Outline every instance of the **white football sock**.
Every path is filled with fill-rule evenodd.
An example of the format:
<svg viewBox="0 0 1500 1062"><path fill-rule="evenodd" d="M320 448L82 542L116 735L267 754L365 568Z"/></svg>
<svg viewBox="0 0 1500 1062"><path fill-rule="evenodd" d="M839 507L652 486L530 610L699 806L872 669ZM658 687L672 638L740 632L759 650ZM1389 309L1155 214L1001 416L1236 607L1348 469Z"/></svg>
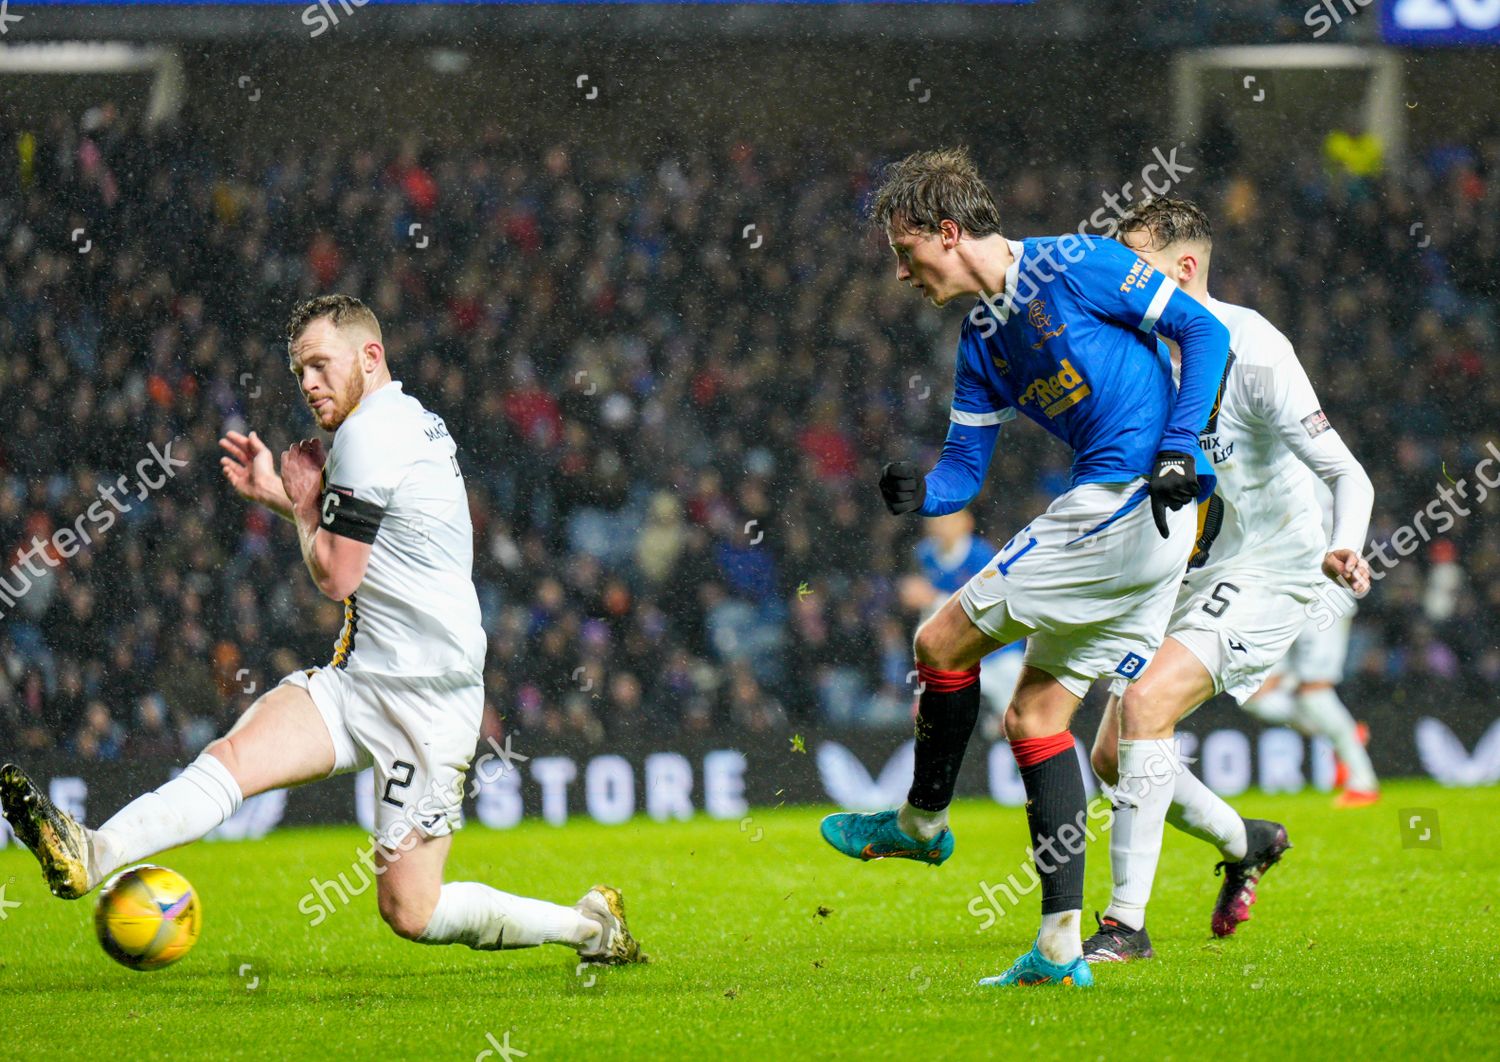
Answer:
<svg viewBox="0 0 1500 1062"><path fill-rule="evenodd" d="M1081 936L1081 909L1042 915L1041 927L1037 940L1037 948L1048 961L1058 964L1066 964L1082 955Z"/></svg>
<svg viewBox="0 0 1500 1062"><path fill-rule="evenodd" d="M1167 821L1176 828L1215 846L1227 860L1239 861L1247 854L1247 837L1243 818L1220 797L1189 771L1185 769L1178 773L1174 785L1171 806L1167 813Z"/></svg>
<svg viewBox="0 0 1500 1062"><path fill-rule="evenodd" d="M925 841L933 839L947 827L947 809L934 812L930 812L915 808L904 802L898 811L898 827L909 836Z"/></svg>
<svg viewBox="0 0 1500 1062"><path fill-rule="evenodd" d="M493 950L532 947L546 943L562 943L583 951L597 950L601 945L605 927L575 908L506 893L480 883L454 882L442 885L437 906L419 940L430 944L463 944L475 950Z"/></svg>
<svg viewBox="0 0 1500 1062"><path fill-rule="evenodd" d="M91 888L122 867L134 864L156 853L200 839L233 815L244 801L242 790L226 766L215 756L204 752L175 778L129 803L91 835Z"/></svg>
<svg viewBox="0 0 1500 1062"><path fill-rule="evenodd" d="M1277 726L1295 725L1295 707L1290 692L1282 685L1245 702L1242 706L1244 710L1268 725Z"/></svg>
<svg viewBox="0 0 1500 1062"><path fill-rule="evenodd" d="M1175 738L1123 741L1118 742L1119 781L1115 789L1114 821L1111 827L1110 854L1114 885L1110 903L1105 914L1134 929L1142 928L1159 858L1166 819L1178 774L1182 773Z"/></svg>
<svg viewBox="0 0 1500 1062"><path fill-rule="evenodd" d="M1358 736L1356 722L1333 688L1322 688L1296 694L1296 712L1299 726L1308 734L1326 736L1332 743L1337 755L1349 770L1347 789L1363 792L1378 791L1378 781L1367 753Z"/></svg>

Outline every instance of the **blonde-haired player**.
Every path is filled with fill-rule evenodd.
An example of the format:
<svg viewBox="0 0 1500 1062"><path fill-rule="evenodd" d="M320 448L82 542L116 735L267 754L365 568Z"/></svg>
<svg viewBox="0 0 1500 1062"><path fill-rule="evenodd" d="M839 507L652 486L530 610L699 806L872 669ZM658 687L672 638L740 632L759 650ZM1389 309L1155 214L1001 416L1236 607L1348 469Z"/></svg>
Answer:
<svg viewBox="0 0 1500 1062"><path fill-rule="evenodd" d="M133 801L97 830L87 830L51 802L17 766L0 768L0 803L16 834L38 857L51 890L62 898L80 898L119 868L209 834L255 794L373 766L375 779L377 897L381 916L399 936L426 944L460 943L481 951L563 943L589 962L625 963L641 959L616 890L598 885L572 907L516 896L476 882L443 882L443 869L460 816L463 781L480 736L485 638L472 577L472 526L455 444L444 422L392 380L379 324L371 311L353 297L331 294L297 306L286 328L291 369L319 427L334 436L327 458L318 439L296 443L282 455L279 474L270 451L256 434L227 433L222 471L237 493L296 524L304 564L322 594L345 605L345 621L329 664L293 673L255 702L225 736L215 741L175 779Z"/></svg>
<svg viewBox="0 0 1500 1062"><path fill-rule="evenodd" d="M1322 580L1342 580L1362 595L1371 577L1361 554L1373 502L1371 481L1330 424L1289 341L1259 313L1211 298L1207 283L1212 240L1208 219L1193 203L1170 197L1142 203L1122 219L1121 240L1211 310L1230 330L1230 357L1215 405L1198 441L1217 472L1217 491L1204 513L1205 532L1181 587L1163 645L1133 687L1109 701L1092 754L1096 773L1112 790L1116 814L1111 833L1112 897L1097 933L1083 944L1087 961L1125 961L1153 956L1144 919L1167 821L1219 847L1224 878L1211 922L1215 935L1228 936L1247 918L1260 878L1290 846L1280 823L1243 819L1180 764L1173 734L1176 723L1215 694L1227 693L1242 703L1256 691L1308 621ZM1335 498L1331 539L1325 534L1314 485L1321 478Z"/></svg>

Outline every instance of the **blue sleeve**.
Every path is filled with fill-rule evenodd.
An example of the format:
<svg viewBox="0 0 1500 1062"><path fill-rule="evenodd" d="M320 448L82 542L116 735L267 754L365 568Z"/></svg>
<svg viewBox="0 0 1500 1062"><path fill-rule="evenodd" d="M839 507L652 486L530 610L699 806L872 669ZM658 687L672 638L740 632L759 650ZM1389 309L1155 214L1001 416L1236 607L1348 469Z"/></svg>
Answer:
<svg viewBox="0 0 1500 1062"><path fill-rule="evenodd" d="M1000 424L1015 417L1015 410L1003 396L997 393L977 366L984 353L984 342L994 332L993 321L987 330L976 322L972 312L962 324L957 353L950 428L938 463L926 476L927 491L923 506L918 511L923 516L939 516L961 510L979 493L985 478L999 433Z"/></svg>
<svg viewBox="0 0 1500 1062"><path fill-rule="evenodd" d="M1103 317L1147 333L1158 333L1177 342L1181 355L1181 376L1178 393L1158 449L1190 453L1197 452L1199 430L1205 425L1225 369L1229 348L1229 332L1206 308L1122 244L1109 239L1091 239L1077 264L1064 274L1075 293L1089 302Z"/></svg>
<svg viewBox="0 0 1500 1062"><path fill-rule="evenodd" d="M961 327L957 353L951 419L956 423L974 426L995 425L1013 418L1016 412L1004 396L996 392L980 368L987 354L987 342L997 329L994 319L981 318L982 323L976 324L976 312L971 312L965 319ZM976 304L977 311L983 304Z"/></svg>
<svg viewBox="0 0 1500 1062"><path fill-rule="evenodd" d="M976 426L954 422L950 426L938 464L926 475L926 497L918 512L924 516L940 516L961 510L971 502L983 485L1000 431L998 424Z"/></svg>
<svg viewBox="0 0 1500 1062"><path fill-rule="evenodd" d="M1224 376L1229 349L1228 329L1198 300L1179 290L1174 290L1166 302L1155 330L1177 342L1181 357L1180 380L1177 398L1158 449L1197 454L1199 432L1206 424Z"/></svg>

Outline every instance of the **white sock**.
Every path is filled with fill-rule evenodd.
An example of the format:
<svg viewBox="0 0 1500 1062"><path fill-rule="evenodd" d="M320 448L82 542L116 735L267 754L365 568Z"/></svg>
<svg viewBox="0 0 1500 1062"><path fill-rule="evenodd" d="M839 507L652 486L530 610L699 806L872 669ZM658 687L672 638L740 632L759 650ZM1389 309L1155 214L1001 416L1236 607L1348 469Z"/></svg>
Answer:
<svg viewBox="0 0 1500 1062"><path fill-rule="evenodd" d="M1339 758L1349 770L1347 788L1361 792L1375 792L1378 788L1378 781L1367 753L1358 736L1356 722L1333 688L1322 688L1300 693L1296 697L1296 712L1299 726L1308 734L1325 736L1331 741Z"/></svg>
<svg viewBox="0 0 1500 1062"><path fill-rule="evenodd" d="M480 883L455 882L442 885L438 903L420 938L420 942L432 944L463 944L475 950L493 950L532 947L546 943L563 943L580 950L596 950L601 944L604 927L575 908L506 893Z"/></svg>
<svg viewBox="0 0 1500 1062"><path fill-rule="evenodd" d="M935 812L930 812L915 808L904 802L898 812L898 827L909 836L925 841L933 839L947 827L948 820L946 809Z"/></svg>
<svg viewBox="0 0 1500 1062"><path fill-rule="evenodd" d="M1244 710L1268 725L1277 726L1294 725L1294 704L1290 693L1284 686L1279 686L1274 689L1245 702L1242 706Z"/></svg>
<svg viewBox="0 0 1500 1062"><path fill-rule="evenodd" d="M204 752L175 778L126 805L91 835L91 888L122 867L133 864L162 851L200 839L231 817L244 801L240 787L222 761Z"/></svg>
<svg viewBox="0 0 1500 1062"><path fill-rule="evenodd" d="M1226 859L1236 861L1244 858L1247 852L1247 837L1243 818L1220 797L1189 771L1184 769L1178 773L1174 785L1171 806L1167 813L1167 821L1176 828L1215 846Z"/></svg>
<svg viewBox="0 0 1500 1062"><path fill-rule="evenodd" d="M1159 858L1167 813L1181 766L1174 737L1164 739L1119 741L1119 781L1115 788L1115 811L1110 840L1110 854L1114 885L1110 904L1105 914L1136 930L1142 928Z"/></svg>
<svg viewBox="0 0 1500 1062"><path fill-rule="evenodd" d="M1048 961L1058 964L1066 964L1082 955L1081 936L1081 910L1074 910L1042 915L1041 927L1037 940L1037 948Z"/></svg>

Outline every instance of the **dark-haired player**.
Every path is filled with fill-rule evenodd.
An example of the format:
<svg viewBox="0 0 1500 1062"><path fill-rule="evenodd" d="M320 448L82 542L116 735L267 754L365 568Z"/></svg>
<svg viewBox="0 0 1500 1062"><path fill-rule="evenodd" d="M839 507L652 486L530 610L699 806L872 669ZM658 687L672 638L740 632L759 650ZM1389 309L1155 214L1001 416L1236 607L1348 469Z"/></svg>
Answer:
<svg viewBox="0 0 1500 1062"><path fill-rule="evenodd" d="M1006 729L1026 790L1033 859L1041 885L1042 924L1035 946L989 984L1092 984L1079 939L1087 812L1083 777L1068 727L1076 706L1095 678L1110 674L1123 684L1141 673L1160 642L1194 539L1199 429L1207 419L1227 361L1228 332L1201 304L1178 291L1174 283L1116 241L1069 236L1018 241L1004 237L995 203L966 151L917 152L889 168L871 211L895 253L897 276L940 306L965 295L981 298L962 324L949 433L938 465L924 476L904 460L886 466L879 485L890 512L936 516L966 507L983 485L1002 422L1022 412L1074 449L1070 489L1010 539L991 562L917 631L914 650L921 679L914 779L906 803L897 811L829 816L822 836L845 855L865 859L903 856L938 865L954 850L945 815L979 708L978 663L995 648L1026 637L1025 666L1006 715ZM1181 386L1174 386L1171 361L1157 334L1176 340L1182 351Z"/></svg>
<svg viewBox="0 0 1500 1062"><path fill-rule="evenodd" d="M443 421L392 380L379 324L369 309L352 297L334 294L297 306L287 330L290 367L319 427L334 434L326 462L319 440L299 442L283 453L279 470L259 437L230 432L223 440L222 471L237 493L295 523L306 568L324 596L344 602L345 620L329 665L292 673L265 695L176 778L131 802L97 830L87 830L58 808L13 764L0 769L0 803L18 838L35 853L55 895L80 898L121 867L204 836L232 815L247 796L373 766L377 791L375 866L379 911L397 935L427 944L458 943L483 950L563 943L589 962L631 962L641 958L616 890L598 885L570 907L504 893L482 883L443 881L443 870L460 813L463 779L477 744L483 707L482 671L486 642L472 578L472 528L455 445Z"/></svg>

